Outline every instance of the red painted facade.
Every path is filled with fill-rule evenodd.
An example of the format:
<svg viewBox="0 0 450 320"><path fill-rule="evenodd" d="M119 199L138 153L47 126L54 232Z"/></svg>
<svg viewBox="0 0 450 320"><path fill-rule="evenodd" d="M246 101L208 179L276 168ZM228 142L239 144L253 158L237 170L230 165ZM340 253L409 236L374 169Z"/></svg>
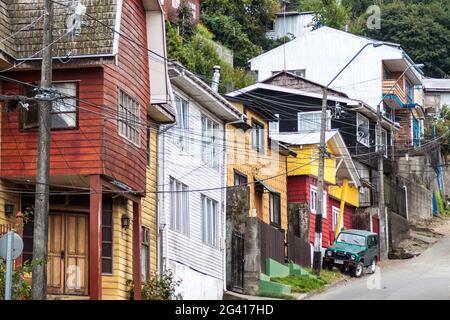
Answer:
<svg viewBox="0 0 450 320"><path fill-rule="evenodd" d="M317 186L317 179L309 176L290 176L288 179L288 202L306 202L310 205L310 186ZM334 239L332 211L332 206L340 208L340 201L333 198L327 194L326 200L327 202L326 206L327 210L326 215L324 215L322 222L322 246L327 247L333 243ZM344 228L349 229L352 227L352 217L354 210L352 206L345 205L344 214ZM310 211L310 231L309 238L312 245L314 243L315 221L316 215ZM328 190L328 185L324 184L324 190Z"/></svg>
<svg viewBox="0 0 450 320"><path fill-rule="evenodd" d="M78 82L78 125L76 129L52 130L51 137L51 176L68 175L84 175L101 174L124 183L137 191L145 191L145 180L147 157L147 138L145 126L140 125L140 144L136 145L118 133L118 90L122 90L138 102L140 109L140 121L145 124L150 96L149 69L148 62L145 13L142 2L137 1L124 1L122 13L121 31L144 47L139 47L120 37L117 65L112 59L96 67L85 67L54 70L53 81ZM23 178L36 176L38 130L21 130L19 108L14 111L2 113L1 142L1 176ZM40 77L40 71L21 71L4 75L21 81L38 84ZM22 88L18 85L2 81L2 94L22 94Z"/></svg>

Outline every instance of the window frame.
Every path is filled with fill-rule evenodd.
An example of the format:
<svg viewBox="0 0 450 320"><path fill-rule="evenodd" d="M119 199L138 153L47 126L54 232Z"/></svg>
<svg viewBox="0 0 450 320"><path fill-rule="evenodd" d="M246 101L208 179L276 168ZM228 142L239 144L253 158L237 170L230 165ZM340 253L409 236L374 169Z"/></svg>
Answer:
<svg viewBox="0 0 450 320"><path fill-rule="evenodd" d="M203 114L202 113L201 118L202 141L201 152L202 162L215 170L219 170L220 166L220 149L217 144L218 144L220 140L220 136L217 135L220 129L220 124L207 115ZM208 130L213 130L212 131L212 135L207 135ZM209 145L206 140L207 138L212 140ZM208 129L208 121L212 126L210 129ZM211 159L207 159L209 155ZM208 151L211 153L208 155Z"/></svg>
<svg viewBox="0 0 450 320"><path fill-rule="evenodd" d="M336 231L336 229L338 222L340 210L340 208L335 206L332 206L332 230L335 231ZM334 215L337 214L336 216Z"/></svg>
<svg viewBox="0 0 450 320"><path fill-rule="evenodd" d="M258 152L259 153L264 154L265 142L265 125L258 121L253 119L252 122L252 150L254 150ZM257 137L258 143L254 144ZM260 131L259 133L258 135L258 131Z"/></svg>
<svg viewBox="0 0 450 320"><path fill-rule="evenodd" d="M113 199L106 196L104 196L102 200L102 237L101 242L102 250L102 254L101 258L102 264L101 275L114 275L114 206ZM103 244L107 243L111 245L111 257L104 256ZM104 225L104 217L105 211L109 211L110 217L111 225ZM111 265L111 272L104 271L103 266L103 262L105 259L108 260ZM111 235L111 241L105 241L104 238L105 233L104 230L105 228L109 228ZM105 202L110 200L111 204L111 209L105 210L106 207Z"/></svg>
<svg viewBox="0 0 450 320"><path fill-rule="evenodd" d="M269 195L269 216L270 224L278 228L281 228L282 223L281 218L281 194L276 192L270 192ZM275 201L274 197L278 197L277 209L278 213L277 214L278 218L277 216L278 221L275 220L275 211L274 213L275 205Z"/></svg>
<svg viewBox="0 0 450 320"><path fill-rule="evenodd" d="M145 276L143 274L142 261L143 263L143 256L141 253L141 277L144 282L150 278L150 251L151 233L150 228L146 226L142 225L141 228L141 252L144 252L143 247L147 247L146 248L145 252L147 253ZM145 236L147 231L148 233L148 242L146 242Z"/></svg>
<svg viewBox="0 0 450 320"><path fill-rule="evenodd" d="M356 118L356 138L357 142L367 147L370 147L370 119L358 112ZM362 121L361 118L362 118L367 121L368 132L367 143L362 140L361 139L358 134L358 130L360 122Z"/></svg>
<svg viewBox="0 0 450 320"><path fill-rule="evenodd" d="M117 124L118 134L127 141L131 143L135 146L139 148L141 147L141 137L142 135L141 130L139 127L135 129L129 124L127 124L127 119L121 121L121 114L120 109L125 108L127 113L131 113L128 108L121 105L121 98L123 94L130 99L130 100L136 104L137 110L137 115L134 115L139 123L141 119L141 106L137 100L125 90L118 87L117 113L118 115ZM132 140L131 138L121 132L121 123L124 125L129 127L130 130L135 130L137 137L137 142ZM126 126L126 131L128 131L128 129Z"/></svg>
<svg viewBox="0 0 450 320"><path fill-rule="evenodd" d="M175 100L176 122L174 128L175 131L173 137L173 143L183 150L188 150L188 144L189 138L187 134L189 130L189 118L190 104L189 100L184 98L176 93L175 96ZM183 112L181 116L178 111L178 104L177 106L178 100L181 105ZM179 126L180 119L183 119L183 127ZM182 116L182 118L179 117Z"/></svg>
<svg viewBox="0 0 450 320"><path fill-rule="evenodd" d="M172 177L170 177L170 208L170 228L174 231L189 237L190 233L189 200L189 187L180 181ZM177 222L176 218L179 218L180 222L179 229L177 226ZM173 206L176 201L176 208ZM185 212L183 211L183 204ZM173 188L176 187L176 190ZM176 216L179 214L179 217Z"/></svg>
<svg viewBox="0 0 450 320"><path fill-rule="evenodd" d="M53 112L53 104L52 107L50 123L52 123L52 119L54 114L70 113L75 113L75 125L70 127L61 127L55 128L51 127L51 131L79 130L79 80L64 80L60 81L53 81L52 85L56 84L60 84L71 83L75 84L75 98L71 98L76 101L75 108L75 112ZM38 122L36 126L25 127L24 124L25 119L24 118L24 111L22 107L19 112L19 131L22 132L38 131L39 127L39 119L38 110L36 110L37 114ZM26 87L24 85L21 89L21 95L28 96L26 91ZM38 102L34 102L36 109L38 109ZM39 83L35 81L34 85L39 85Z"/></svg>
<svg viewBox="0 0 450 320"><path fill-rule="evenodd" d="M300 133L304 133L320 131L321 121L321 111L308 111L306 112L298 112L297 115L297 131ZM302 121L306 120L302 120L302 116L312 115L313 114L319 114L319 120L318 127L314 130L302 130L301 127ZM331 130L331 112L330 110L326 110L326 130Z"/></svg>
<svg viewBox="0 0 450 320"><path fill-rule="evenodd" d="M201 194L201 239L203 244L216 248L218 247L219 225L218 227L219 219L219 202L209 197L204 194ZM206 212L209 208L213 212Z"/></svg>
<svg viewBox="0 0 450 320"><path fill-rule="evenodd" d="M388 133L386 129L382 128L381 129L381 138L382 142L384 145L384 157L387 158L388 158ZM380 142L379 141L378 134L375 135L376 147L376 151L379 151L381 146ZM385 140L384 138L385 136Z"/></svg>
<svg viewBox="0 0 450 320"><path fill-rule="evenodd" d="M317 191L317 186L311 185L310 186L310 212L313 214L317 214L316 205L317 198L317 194L318 190ZM328 209L327 203L328 193L325 191L323 191L322 207L322 217L323 219L327 219L327 207ZM312 196L312 194L315 194L314 199L315 197L314 201L311 200Z"/></svg>

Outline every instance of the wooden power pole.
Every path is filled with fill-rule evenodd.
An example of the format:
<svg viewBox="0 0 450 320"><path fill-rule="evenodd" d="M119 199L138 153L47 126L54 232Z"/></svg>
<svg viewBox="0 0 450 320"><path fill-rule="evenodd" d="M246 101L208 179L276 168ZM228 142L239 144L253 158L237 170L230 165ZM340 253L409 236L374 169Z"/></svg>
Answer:
<svg viewBox="0 0 450 320"><path fill-rule="evenodd" d="M387 235L385 206L384 189L384 166L383 160L384 152L383 148L388 146L383 146L382 131L382 115L381 106L379 103L377 106L377 120L376 129L378 148L378 174L379 178L378 185L378 205L379 209L380 249L380 253L381 257L379 259L385 260L388 256L387 249Z"/></svg>
<svg viewBox="0 0 450 320"><path fill-rule="evenodd" d="M41 101L38 110L39 126L38 157L37 165L34 222L33 258L41 262L36 264L33 268L32 273L32 300L42 300L46 299L47 293L47 274L46 270L47 262L48 232L49 190L50 156L50 140L51 118L51 111L52 105L51 101ZM42 59L41 82L40 86L44 89L50 89L52 84L52 52L53 10L53 0L44 0L44 15L43 48Z"/></svg>

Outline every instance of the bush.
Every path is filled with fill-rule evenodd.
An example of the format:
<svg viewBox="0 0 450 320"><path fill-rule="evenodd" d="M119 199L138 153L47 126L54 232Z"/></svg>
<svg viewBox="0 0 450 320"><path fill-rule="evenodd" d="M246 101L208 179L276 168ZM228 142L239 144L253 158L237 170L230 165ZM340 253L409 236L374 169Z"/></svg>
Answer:
<svg viewBox="0 0 450 320"><path fill-rule="evenodd" d="M31 273L32 269L32 263L25 262L22 267L18 267L13 271L12 282L12 300L27 300L31 299L31 285L25 278L25 274ZM4 300L5 288L6 262L2 259L0 259L0 300Z"/></svg>
<svg viewBox="0 0 450 320"><path fill-rule="evenodd" d="M143 300L182 300L182 294L176 294L176 289L181 283L181 279L175 280L173 274L170 270L166 271L160 275L154 274L142 285L141 298ZM130 285L129 294L130 300L132 300L134 295L134 287L132 281L129 281L129 287Z"/></svg>

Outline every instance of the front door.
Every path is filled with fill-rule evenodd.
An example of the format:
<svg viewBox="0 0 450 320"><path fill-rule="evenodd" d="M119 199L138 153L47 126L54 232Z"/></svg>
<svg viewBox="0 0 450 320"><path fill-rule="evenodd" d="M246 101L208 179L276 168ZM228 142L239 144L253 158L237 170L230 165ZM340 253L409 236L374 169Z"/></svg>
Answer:
<svg viewBox="0 0 450 320"><path fill-rule="evenodd" d="M51 294L88 295L88 216L80 214L50 214L49 219L48 261L47 270L48 271L47 280L48 292Z"/></svg>

